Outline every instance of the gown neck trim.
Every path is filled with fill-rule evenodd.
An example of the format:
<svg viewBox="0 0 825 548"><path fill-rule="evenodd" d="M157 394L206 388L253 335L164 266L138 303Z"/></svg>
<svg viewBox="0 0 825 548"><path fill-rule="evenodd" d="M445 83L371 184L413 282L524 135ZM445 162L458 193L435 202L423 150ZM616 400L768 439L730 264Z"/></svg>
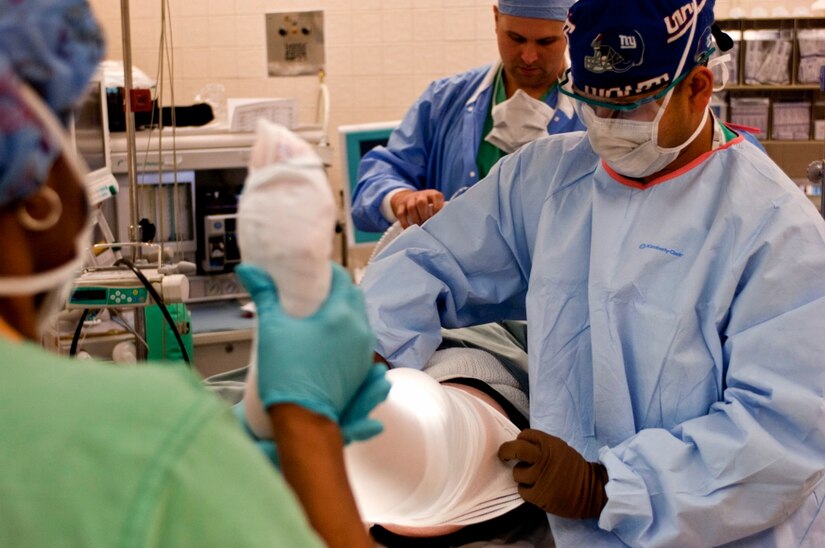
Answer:
<svg viewBox="0 0 825 548"><path fill-rule="evenodd" d="M614 179L621 184L640 190L645 190L655 186L669 181L679 177L703 162L713 154L726 149L743 141L744 137L740 135L732 140L716 148L710 150L700 155L684 166L676 170L667 173L647 183L643 183L624 176L616 172L602 159L601 163L606 172Z"/></svg>

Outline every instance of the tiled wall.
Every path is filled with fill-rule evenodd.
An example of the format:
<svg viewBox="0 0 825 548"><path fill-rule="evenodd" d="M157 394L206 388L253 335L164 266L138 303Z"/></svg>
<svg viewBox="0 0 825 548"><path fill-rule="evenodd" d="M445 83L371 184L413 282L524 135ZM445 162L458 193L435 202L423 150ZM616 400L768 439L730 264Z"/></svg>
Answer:
<svg viewBox="0 0 825 548"><path fill-rule="evenodd" d="M319 9L324 11L328 82L332 93L332 108L335 125L398 118L432 79L488 62L496 56L491 7L496 0L169 0L174 50L176 103L191 103L198 89L209 82L221 82L230 96L295 96L301 99L305 118L312 118L318 81L313 77L267 78L264 27L264 14L268 12ZM160 28L160 0L130 0L133 63L154 77L157 69ZM117 0L91 0L107 34L110 58L122 56L120 6ZM787 0L778 8L773 0L720 0L716 2L717 17L726 17L732 8L749 14L758 9L769 15L774 9L784 9L789 13L811 6L809 1Z"/></svg>
<svg viewBox="0 0 825 548"><path fill-rule="evenodd" d="M317 91L317 77L270 78L266 74L266 56L263 15L268 12L317 9L323 10L325 19L327 82L331 91L333 125L400 118L410 104L432 79L488 62L496 57L491 0L171 0L170 4L174 47L176 104L191 103L198 89L209 82L220 82L226 87L228 96L291 96L300 98L304 121L312 121ZM154 78L157 69L160 22L160 0L130 0L133 63ZM91 0L107 32L110 58L120 58L122 53L119 3L113 0Z"/></svg>
<svg viewBox="0 0 825 548"><path fill-rule="evenodd" d="M345 124L398 119L431 80L491 61L497 56L493 27L492 6L496 0L169 0L172 24L175 103L188 105L202 86L212 82L223 83L230 97L284 96L300 98L303 122L313 122L318 85L315 77L270 78L266 74L264 15L269 12L323 9L325 18L327 82L331 91L331 128ZM157 70L161 17L161 0L130 0L133 63L154 78ZM785 9L788 16L810 7L811 1L786 0L778 7L774 0L717 0L716 17L725 18L734 10L746 14L769 15L776 9ZM122 54L120 4L117 0L90 0L107 32L110 58L120 59ZM333 186L340 186L337 166L330 171ZM334 132L330 141L337 144L337 136ZM167 85L165 95L167 105L169 94Z"/></svg>

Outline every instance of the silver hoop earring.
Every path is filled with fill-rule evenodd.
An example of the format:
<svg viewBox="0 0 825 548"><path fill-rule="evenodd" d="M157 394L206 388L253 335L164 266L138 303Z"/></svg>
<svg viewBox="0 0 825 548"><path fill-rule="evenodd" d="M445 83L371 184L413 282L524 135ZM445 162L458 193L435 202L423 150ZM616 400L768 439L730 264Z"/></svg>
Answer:
<svg viewBox="0 0 825 548"><path fill-rule="evenodd" d="M25 204L21 204L18 209L17 214L18 220L22 226L28 230L35 232L40 232L48 230L56 225L62 214L62 202L56 191L50 187L44 186L40 191L40 193L47 203L50 210L47 216L42 219L35 219L26 208Z"/></svg>

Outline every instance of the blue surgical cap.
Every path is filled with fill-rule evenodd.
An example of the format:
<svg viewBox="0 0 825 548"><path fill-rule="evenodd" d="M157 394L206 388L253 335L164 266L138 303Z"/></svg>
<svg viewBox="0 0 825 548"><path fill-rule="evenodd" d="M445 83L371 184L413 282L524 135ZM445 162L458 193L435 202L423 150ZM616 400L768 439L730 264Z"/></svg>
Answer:
<svg viewBox="0 0 825 548"><path fill-rule="evenodd" d="M20 93L21 83L8 60L0 56L0 207L33 193L44 183L54 161L60 152L60 148L54 136L49 133L43 123L31 108L23 99Z"/></svg>
<svg viewBox="0 0 825 548"><path fill-rule="evenodd" d="M30 86L57 115L64 114L75 104L85 91L89 80L102 56L103 50L102 34L90 9L85 0L0 0L0 207L33 193L44 183L54 161L60 153L60 147L55 136L51 135L40 118L20 93L22 84Z"/></svg>
<svg viewBox="0 0 825 548"><path fill-rule="evenodd" d="M714 0L622 0L620 10L614 0L579 0L570 10L565 29L568 39L573 83L578 90L588 94L607 98L630 97L664 87L707 58L711 48ZM679 71L680 62L686 53L685 63ZM695 19L696 25L691 37L691 25Z"/></svg>
<svg viewBox="0 0 825 548"><path fill-rule="evenodd" d="M567 18L568 10L575 0L499 0L499 9L500 13L517 17L542 19L563 21Z"/></svg>
<svg viewBox="0 0 825 548"><path fill-rule="evenodd" d="M86 0L0 0L0 53L9 59L18 75L37 91L55 112L62 113L69 109L83 93L102 56L104 46L102 34L95 18Z"/></svg>

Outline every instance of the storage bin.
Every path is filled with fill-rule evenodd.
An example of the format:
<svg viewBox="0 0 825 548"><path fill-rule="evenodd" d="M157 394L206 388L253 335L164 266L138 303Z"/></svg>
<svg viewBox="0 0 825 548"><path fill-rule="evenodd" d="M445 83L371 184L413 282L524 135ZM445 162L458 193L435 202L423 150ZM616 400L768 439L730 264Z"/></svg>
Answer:
<svg viewBox="0 0 825 548"><path fill-rule="evenodd" d="M773 104L772 140L810 140L811 102L777 102Z"/></svg>
<svg viewBox="0 0 825 548"><path fill-rule="evenodd" d="M764 30L747 30L743 32L745 59L744 79L746 84L789 84L793 45L792 40L792 29L766 29Z"/></svg>
<svg viewBox="0 0 825 548"><path fill-rule="evenodd" d="M761 132L754 135L760 139L768 139L768 124L770 101L767 97L733 97L730 101L730 119L731 123L757 129Z"/></svg>
<svg viewBox="0 0 825 548"><path fill-rule="evenodd" d="M825 120L818 119L814 121L814 139L820 141L825 140Z"/></svg>
<svg viewBox="0 0 825 548"><path fill-rule="evenodd" d="M819 82L820 67L825 65L825 29L803 29L798 31L797 37L800 57L797 73L797 82L804 84L810 84Z"/></svg>

